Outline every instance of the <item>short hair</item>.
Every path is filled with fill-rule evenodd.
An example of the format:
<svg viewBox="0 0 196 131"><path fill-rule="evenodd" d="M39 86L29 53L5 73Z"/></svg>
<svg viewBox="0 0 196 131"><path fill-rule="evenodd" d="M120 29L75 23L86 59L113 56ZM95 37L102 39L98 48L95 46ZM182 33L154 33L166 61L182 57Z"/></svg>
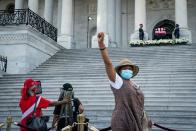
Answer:
<svg viewBox="0 0 196 131"><path fill-rule="evenodd" d="M63 90L70 91L74 90L73 89L72 85L68 83L64 83L66 84L63 84Z"/></svg>

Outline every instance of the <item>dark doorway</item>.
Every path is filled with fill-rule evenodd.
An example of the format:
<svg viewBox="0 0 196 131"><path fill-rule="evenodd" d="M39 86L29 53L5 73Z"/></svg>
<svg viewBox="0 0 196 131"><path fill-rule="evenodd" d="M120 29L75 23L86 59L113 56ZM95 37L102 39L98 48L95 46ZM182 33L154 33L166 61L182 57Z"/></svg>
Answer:
<svg viewBox="0 0 196 131"><path fill-rule="evenodd" d="M175 22L171 20L164 20L162 21L161 21L155 25L152 33L152 38L155 39L172 39L172 33L175 27Z"/></svg>
<svg viewBox="0 0 196 131"><path fill-rule="evenodd" d="M6 12L11 13L9 14L14 13L15 8L15 4L11 3L7 5L6 8Z"/></svg>

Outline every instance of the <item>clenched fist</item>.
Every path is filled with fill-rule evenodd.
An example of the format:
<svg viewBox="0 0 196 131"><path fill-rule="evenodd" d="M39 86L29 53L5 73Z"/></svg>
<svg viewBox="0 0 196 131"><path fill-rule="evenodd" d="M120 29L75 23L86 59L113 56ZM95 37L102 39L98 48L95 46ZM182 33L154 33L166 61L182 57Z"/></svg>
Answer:
<svg viewBox="0 0 196 131"><path fill-rule="evenodd" d="M101 43L103 43L104 39L104 34L105 33L102 32L98 33L97 39L98 37L98 41L99 45Z"/></svg>
<svg viewBox="0 0 196 131"><path fill-rule="evenodd" d="M105 33L102 32L98 33L97 37L98 39L99 48L101 49L105 48L104 39L104 34Z"/></svg>

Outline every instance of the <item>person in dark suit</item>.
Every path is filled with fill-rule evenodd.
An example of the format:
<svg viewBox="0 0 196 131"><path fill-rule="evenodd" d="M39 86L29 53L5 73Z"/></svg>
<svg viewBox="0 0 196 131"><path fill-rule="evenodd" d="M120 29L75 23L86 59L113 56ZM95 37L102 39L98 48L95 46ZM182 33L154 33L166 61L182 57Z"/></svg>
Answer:
<svg viewBox="0 0 196 131"><path fill-rule="evenodd" d="M143 24L138 25L140 26L139 29L139 38L140 40L144 40L144 35Z"/></svg>
<svg viewBox="0 0 196 131"><path fill-rule="evenodd" d="M180 31L179 26L177 23L174 30L174 34L175 38L179 39L180 35Z"/></svg>

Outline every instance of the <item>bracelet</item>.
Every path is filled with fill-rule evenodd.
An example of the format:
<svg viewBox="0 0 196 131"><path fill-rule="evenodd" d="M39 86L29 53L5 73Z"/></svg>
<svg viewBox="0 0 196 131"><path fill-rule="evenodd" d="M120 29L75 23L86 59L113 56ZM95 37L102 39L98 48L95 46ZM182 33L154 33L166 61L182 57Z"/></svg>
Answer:
<svg viewBox="0 0 196 131"><path fill-rule="evenodd" d="M100 48L101 51L105 50L106 48L105 46L104 48Z"/></svg>

